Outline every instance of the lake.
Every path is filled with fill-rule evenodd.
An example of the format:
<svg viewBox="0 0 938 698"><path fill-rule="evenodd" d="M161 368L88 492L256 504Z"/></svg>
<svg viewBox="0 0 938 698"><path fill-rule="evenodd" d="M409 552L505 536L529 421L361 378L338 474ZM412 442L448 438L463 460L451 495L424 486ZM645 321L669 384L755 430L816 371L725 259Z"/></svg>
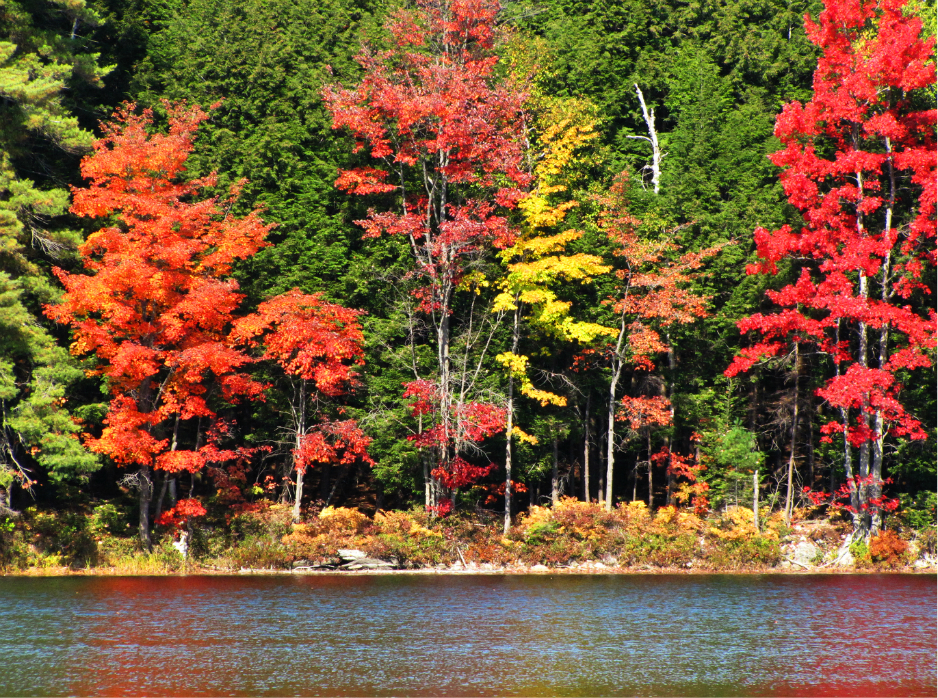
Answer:
<svg viewBox="0 0 938 698"><path fill-rule="evenodd" d="M313 576L237 576L0 578L0 695L236 695L336 695L545 696L635 695L642 696L803 695L932 696L936 694L936 577L927 575L710 575L366 576L319 575Z"/></svg>

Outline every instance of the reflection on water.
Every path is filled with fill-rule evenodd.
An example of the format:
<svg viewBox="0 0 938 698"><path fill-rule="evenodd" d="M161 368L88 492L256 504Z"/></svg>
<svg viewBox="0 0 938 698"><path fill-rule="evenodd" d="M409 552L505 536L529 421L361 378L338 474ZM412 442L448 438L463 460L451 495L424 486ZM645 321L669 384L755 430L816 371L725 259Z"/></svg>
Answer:
<svg viewBox="0 0 938 698"><path fill-rule="evenodd" d="M442 576L393 576L0 578L0 695L645 695L867 695L936 695L935 576Z"/></svg>

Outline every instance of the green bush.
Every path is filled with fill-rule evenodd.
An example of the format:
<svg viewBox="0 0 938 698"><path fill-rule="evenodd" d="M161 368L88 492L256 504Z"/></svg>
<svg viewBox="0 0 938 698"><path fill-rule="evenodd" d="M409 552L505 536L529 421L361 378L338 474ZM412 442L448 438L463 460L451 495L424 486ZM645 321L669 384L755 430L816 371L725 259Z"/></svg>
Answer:
<svg viewBox="0 0 938 698"><path fill-rule="evenodd" d="M25 525L33 535L33 542L40 554L55 557L57 564L73 567L89 567L97 564L98 548L88 516L79 512L60 512L50 513L37 511L34 507L25 512Z"/></svg>
<svg viewBox="0 0 938 698"><path fill-rule="evenodd" d="M26 566L28 558L27 552L28 548L21 527L17 525L17 520L9 517L4 517L0 522L0 570L21 568Z"/></svg>
<svg viewBox="0 0 938 698"><path fill-rule="evenodd" d="M914 495L908 494L900 494L901 507L898 513L903 524L915 530L923 530L936 525L936 506L938 506L938 493L931 491L919 492Z"/></svg>
<svg viewBox="0 0 938 698"><path fill-rule="evenodd" d="M778 540L773 537L763 536L755 536L750 538L730 539L721 539L711 542L707 549L706 560L709 567L716 569L746 569L754 567L777 565L781 559L781 548Z"/></svg>

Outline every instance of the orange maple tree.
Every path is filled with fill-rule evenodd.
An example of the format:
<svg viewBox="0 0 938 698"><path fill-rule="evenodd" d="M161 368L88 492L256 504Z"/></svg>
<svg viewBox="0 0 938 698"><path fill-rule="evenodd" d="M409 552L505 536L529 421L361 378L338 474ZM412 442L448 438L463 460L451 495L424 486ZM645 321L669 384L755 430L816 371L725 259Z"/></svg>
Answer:
<svg viewBox="0 0 938 698"><path fill-rule="evenodd" d="M290 385L292 396L290 405L292 446L290 471L296 472L293 518L299 522L305 471L313 463L352 463L359 459L372 464L367 451L370 440L352 419L338 420L332 418L330 400L342 396L354 385L354 368L363 364L363 335L358 319L362 312L326 301L320 294L303 294L297 288L260 304L256 313L236 321L233 337L253 348L264 347L261 359L275 362L282 370Z"/></svg>
<svg viewBox="0 0 938 698"><path fill-rule="evenodd" d="M230 274L234 261L249 257L262 247L270 225L266 225L255 211L240 219L226 213L239 195L237 184L223 203L213 197L198 199L199 192L216 184L216 175L184 181L185 167L198 126L208 115L198 106L164 103L168 118L168 133L155 132L150 109L137 113L133 104L120 107L80 167L89 186L74 189L72 212L82 217L107 218L110 223L91 235L80 249L87 274L54 271L66 289L60 304L45 309L50 317L73 328L73 354L95 355L112 396L102 435L85 439L89 447L123 466L135 466L140 499L140 541L149 548L149 506L152 495L152 470L195 473L209 463L234 456L205 434L225 432L212 428L218 420L214 398L227 402L262 397L263 386L243 370L253 359L228 342L228 333L242 297Z"/></svg>
<svg viewBox="0 0 938 698"><path fill-rule="evenodd" d="M644 238L638 233L641 222L628 212L628 178L625 173L616 179L608 193L598 199L601 209L599 224L612 246L615 262L615 291L606 301L616 315L617 327L611 341L599 352L610 371L607 405L608 409L607 464L605 502L608 511L612 506L616 411L621 404L626 412L624 418L638 421L643 429L670 424L673 418L670 402L663 398L647 397L626 399L622 404L615 398L626 366L638 371L654 370L653 357L670 349L660 333L671 326L691 323L706 316L708 298L694 293L688 286L705 259L716 254L723 245L676 256L677 246L669 242ZM649 489L652 489L651 468L649 464ZM649 491L649 506L654 501Z"/></svg>

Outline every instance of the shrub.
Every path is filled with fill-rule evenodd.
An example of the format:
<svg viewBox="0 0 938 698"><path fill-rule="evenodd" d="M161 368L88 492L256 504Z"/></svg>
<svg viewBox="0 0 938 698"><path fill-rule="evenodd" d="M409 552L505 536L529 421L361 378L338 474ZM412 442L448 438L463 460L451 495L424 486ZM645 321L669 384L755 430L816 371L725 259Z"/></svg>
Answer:
<svg viewBox="0 0 938 698"><path fill-rule="evenodd" d="M32 535L33 543L41 556L48 556L47 563L53 566L60 565L75 567L89 567L97 563L98 550L89 521L89 517L79 512L60 512L50 513L37 511L34 507L25 511L25 527Z"/></svg>
<svg viewBox="0 0 938 698"><path fill-rule="evenodd" d="M869 557L872 562L890 568L902 566L906 563L909 544L900 538L894 531L886 530L871 538L869 542Z"/></svg>

